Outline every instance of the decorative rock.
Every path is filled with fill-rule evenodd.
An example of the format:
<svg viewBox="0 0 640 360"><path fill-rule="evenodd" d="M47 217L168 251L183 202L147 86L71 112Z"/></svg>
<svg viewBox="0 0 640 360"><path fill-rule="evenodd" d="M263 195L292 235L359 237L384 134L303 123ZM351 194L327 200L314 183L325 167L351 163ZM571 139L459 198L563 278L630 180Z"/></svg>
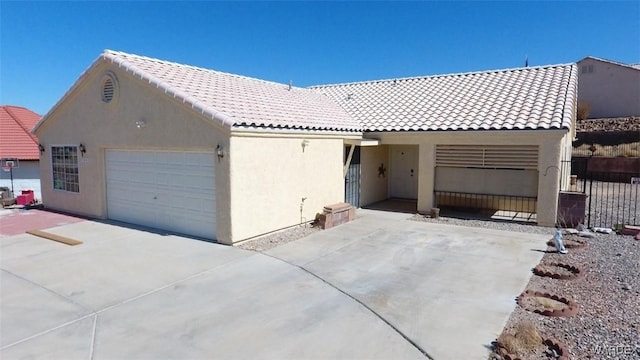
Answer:
<svg viewBox="0 0 640 360"><path fill-rule="evenodd" d="M631 286L629 284L625 283L623 283L622 286L622 290L631 290Z"/></svg>
<svg viewBox="0 0 640 360"><path fill-rule="evenodd" d="M570 228L566 229L564 229L564 234L567 235L576 235L580 232L578 230Z"/></svg>
<svg viewBox="0 0 640 360"><path fill-rule="evenodd" d="M564 360L569 360L569 350L565 344L553 338L544 338L543 343L551 349L557 359Z"/></svg>
<svg viewBox="0 0 640 360"><path fill-rule="evenodd" d="M583 231L587 230L586 229L586 227L582 224L578 224L576 227L576 229L578 232Z"/></svg>
<svg viewBox="0 0 640 360"><path fill-rule="evenodd" d="M589 231L579 231L577 235L581 237L590 238L594 238L595 236L595 234Z"/></svg>
<svg viewBox="0 0 640 360"><path fill-rule="evenodd" d="M636 240L640 240L640 233L638 234L637 234L635 238Z"/></svg>
<svg viewBox="0 0 640 360"><path fill-rule="evenodd" d="M596 228L592 229L596 232L607 234L610 234L613 230L609 228L594 227Z"/></svg>
<svg viewBox="0 0 640 360"><path fill-rule="evenodd" d="M621 231L622 234L625 235L630 235L634 236L640 234L640 226L624 225L623 229Z"/></svg>

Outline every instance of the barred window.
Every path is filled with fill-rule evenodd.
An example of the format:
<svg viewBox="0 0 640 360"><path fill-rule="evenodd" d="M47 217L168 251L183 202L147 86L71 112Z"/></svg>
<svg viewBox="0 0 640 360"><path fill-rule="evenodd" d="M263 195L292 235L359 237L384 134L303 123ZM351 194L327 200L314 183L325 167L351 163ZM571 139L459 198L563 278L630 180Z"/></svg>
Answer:
<svg viewBox="0 0 640 360"><path fill-rule="evenodd" d="M52 165L53 185L54 190L59 190L79 193L78 162L78 146L51 146Z"/></svg>

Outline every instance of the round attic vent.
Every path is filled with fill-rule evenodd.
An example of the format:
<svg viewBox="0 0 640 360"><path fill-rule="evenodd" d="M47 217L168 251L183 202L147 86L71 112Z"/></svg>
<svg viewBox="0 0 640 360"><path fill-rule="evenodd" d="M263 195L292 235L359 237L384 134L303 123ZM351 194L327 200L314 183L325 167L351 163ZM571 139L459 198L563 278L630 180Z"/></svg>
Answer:
<svg viewBox="0 0 640 360"><path fill-rule="evenodd" d="M102 84L102 91L101 95L103 103L108 103L112 102L115 97L116 93L116 82L114 76L111 74L106 74L103 79Z"/></svg>

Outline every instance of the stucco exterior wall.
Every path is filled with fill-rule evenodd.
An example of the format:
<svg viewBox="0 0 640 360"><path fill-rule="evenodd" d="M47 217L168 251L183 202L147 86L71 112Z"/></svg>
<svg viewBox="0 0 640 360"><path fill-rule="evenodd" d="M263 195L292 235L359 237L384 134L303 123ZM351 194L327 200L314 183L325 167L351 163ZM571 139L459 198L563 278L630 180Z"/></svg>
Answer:
<svg viewBox="0 0 640 360"><path fill-rule="evenodd" d="M107 212L105 197L105 149L173 150L214 152L218 143L228 149L228 131L164 95L159 90L144 84L140 80L108 64L103 64L93 70L37 130L36 135L47 150L40 156L40 169L42 197L45 207L98 218L106 218ZM52 182L51 145L77 145L83 143L87 151L79 160L79 193L54 190ZM215 176L217 195L217 217L218 239L224 242L229 237L229 161L219 161L217 165ZM101 94L103 74L110 70L117 78L116 98L109 104L102 102ZM135 123L140 120L145 120L146 127L137 128Z"/></svg>
<svg viewBox="0 0 640 360"><path fill-rule="evenodd" d="M628 116L640 116L640 70L607 62L587 58L578 62L578 100L589 103L590 107L589 118L619 117Z"/></svg>
<svg viewBox="0 0 640 360"><path fill-rule="evenodd" d="M36 199L41 199L40 180L40 170L38 161L32 161L20 160L18 166L19 167L13 169L13 183L14 195L16 196L20 194L22 190L33 190ZM8 172L0 171L0 187L7 187L11 190L11 174Z"/></svg>
<svg viewBox="0 0 640 360"><path fill-rule="evenodd" d="M366 206L388 198L389 160L389 150L388 146L383 145L379 146L367 146L361 147L361 176L360 199L360 206ZM379 174L379 168L382 165L385 170L384 175Z"/></svg>
<svg viewBox="0 0 640 360"><path fill-rule="evenodd" d="M229 151L231 186L231 241L236 242L276 230L314 220L316 213L321 213L324 206L344 201L343 152L344 146L342 138L298 134L288 135L268 135L248 134L232 135Z"/></svg>
<svg viewBox="0 0 640 360"><path fill-rule="evenodd" d="M533 131L526 130L522 131L473 131L439 132L373 133L368 134L368 138L379 139L381 144L389 146L411 144L419 146L418 197L418 212L427 213L434 205L435 165L435 146L439 144L492 145L537 145L539 150L539 160L537 172L537 195L538 199L537 208L537 214L538 224L545 226L554 226L556 219L558 193L560 189L560 174L561 160L564 148L563 138L568 134L568 130L541 130Z"/></svg>

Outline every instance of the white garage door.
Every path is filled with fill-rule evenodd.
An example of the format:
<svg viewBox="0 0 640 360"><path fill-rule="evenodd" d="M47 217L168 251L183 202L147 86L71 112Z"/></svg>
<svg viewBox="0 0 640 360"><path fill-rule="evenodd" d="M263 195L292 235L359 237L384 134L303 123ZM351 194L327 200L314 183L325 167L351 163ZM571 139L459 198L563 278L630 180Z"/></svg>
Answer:
<svg viewBox="0 0 640 360"><path fill-rule="evenodd" d="M106 150L106 173L107 209L109 219L211 239L216 238L216 216L214 158L213 153Z"/></svg>

